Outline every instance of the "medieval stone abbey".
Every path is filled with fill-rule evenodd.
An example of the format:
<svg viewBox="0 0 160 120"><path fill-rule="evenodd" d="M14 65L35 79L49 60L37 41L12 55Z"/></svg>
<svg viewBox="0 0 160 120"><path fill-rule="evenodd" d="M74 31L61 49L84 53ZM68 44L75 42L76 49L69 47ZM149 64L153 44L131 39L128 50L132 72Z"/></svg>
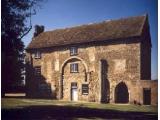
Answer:
<svg viewBox="0 0 160 120"><path fill-rule="evenodd" d="M59 29L51 31L43 32L33 38L31 42L26 49L26 70L27 74L26 78L27 96L30 97L46 97L71 101L87 101L92 102L115 103L136 103L149 105L150 104L157 104L157 81L151 80L151 40L149 28L148 15L140 16L118 19L120 20L109 20L98 23L72 27L71 28Z"/></svg>

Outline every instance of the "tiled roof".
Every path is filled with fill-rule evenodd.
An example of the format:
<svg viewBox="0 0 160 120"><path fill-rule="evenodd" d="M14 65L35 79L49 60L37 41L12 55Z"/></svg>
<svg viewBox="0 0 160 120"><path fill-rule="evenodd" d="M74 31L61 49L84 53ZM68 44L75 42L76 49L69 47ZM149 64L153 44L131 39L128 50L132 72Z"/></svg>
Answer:
<svg viewBox="0 0 160 120"><path fill-rule="evenodd" d="M81 43L86 43L96 41L104 41L112 39L125 38L137 36L139 36L142 34L142 30L146 20L147 15L143 16L138 16L134 17L124 18L117 20L104 21L100 23L91 24L78 26L69 28L61 29L59 29L51 31L44 32L40 34L36 37L32 39L32 40L28 46L27 49L42 48L58 46L65 45Z"/></svg>

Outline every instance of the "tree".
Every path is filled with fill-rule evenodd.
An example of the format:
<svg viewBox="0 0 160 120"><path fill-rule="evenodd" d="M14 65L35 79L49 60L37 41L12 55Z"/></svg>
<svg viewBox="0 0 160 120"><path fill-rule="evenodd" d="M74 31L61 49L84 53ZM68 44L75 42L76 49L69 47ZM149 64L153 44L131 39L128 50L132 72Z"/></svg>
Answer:
<svg viewBox="0 0 160 120"><path fill-rule="evenodd" d="M1 55L2 60L1 62L2 68L2 72L1 85L2 95L4 95L4 93L12 89L21 78L21 69L23 66L23 61L22 56L23 58L24 45L22 41L22 38L32 29L31 20L31 16L35 14L35 8L41 0L2 0L1 10L2 14L1 21L1 45L2 57ZM27 26L27 19L30 18L30 24L31 25Z"/></svg>

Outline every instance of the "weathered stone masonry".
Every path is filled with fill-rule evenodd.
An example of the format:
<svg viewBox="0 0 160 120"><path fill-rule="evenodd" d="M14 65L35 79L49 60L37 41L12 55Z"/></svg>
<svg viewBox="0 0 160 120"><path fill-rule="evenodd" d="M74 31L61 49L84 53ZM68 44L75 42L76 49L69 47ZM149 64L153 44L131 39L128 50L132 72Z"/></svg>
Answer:
<svg viewBox="0 0 160 120"><path fill-rule="evenodd" d="M117 38L105 40L99 41L81 42L68 44L64 45L65 41L56 46L46 46L42 47L42 43L38 46L33 47L34 41L38 42L38 37L37 40L33 40L27 49L26 57L27 65L27 95L30 97L51 97L57 99L69 100L73 100L72 96L77 93L78 101L84 101L114 103L128 103L153 104L157 104L157 81L151 81L151 66L150 68L151 60L151 46L148 23L146 16L143 16L144 21L143 22L144 27L141 27L142 33L138 36L130 36L122 38ZM70 69L72 63L78 63L78 72L72 73ZM35 76L35 67L41 66L41 76ZM76 55L70 55L70 48L74 46L78 50ZM83 94L82 84L88 85L88 94ZM38 50L41 54L41 58L35 60L34 55ZM144 94L148 94L150 92L151 97L149 101L144 100ZM76 36L80 36L84 39L89 39L83 36L85 34L89 34L90 32L81 34L76 34ZM73 93L72 88L77 90L77 92ZM105 23L107 28L109 23ZM93 25L87 25L88 28ZM117 35L118 34L123 34L118 31ZM66 29L69 31L73 31L74 30ZM127 19L133 19L132 17ZM128 25L121 22L125 25L122 26ZM69 35L72 33L66 33ZM40 36L43 34L41 32ZM102 34L102 30L100 33Z"/></svg>

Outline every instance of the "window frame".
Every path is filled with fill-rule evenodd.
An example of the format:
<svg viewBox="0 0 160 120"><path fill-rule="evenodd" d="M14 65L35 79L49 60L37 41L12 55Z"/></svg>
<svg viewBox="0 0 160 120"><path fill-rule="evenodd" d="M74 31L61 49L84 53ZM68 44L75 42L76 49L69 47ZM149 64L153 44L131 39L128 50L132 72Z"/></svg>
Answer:
<svg viewBox="0 0 160 120"><path fill-rule="evenodd" d="M78 66L78 63L70 63L70 73L78 73L79 72L78 68L79 70Z"/></svg>
<svg viewBox="0 0 160 120"><path fill-rule="evenodd" d="M82 95L88 95L89 93L89 85L87 84L82 84ZM86 85L87 85L87 86L86 87ZM87 91L87 92L86 93L86 91Z"/></svg>
<svg viewBox="0 0 160 120"><path fill-rule="evenodd" d="M35 66L34 69L35 71L34 72L35 76L41 76L41 66Z"/></svg>
<svg viewBox="0 0 160 120"><path fill-rule="evenodd" d="M36 51L34 54L34 58L36 59L40 59L41 57L41 52L40 51Z"/></svg>
<svg viewBox="0 0 160 120"><path fill-rule="evenodd" d="M70 47L70 56L78 55L78 47L74 46Z"/></svg>

